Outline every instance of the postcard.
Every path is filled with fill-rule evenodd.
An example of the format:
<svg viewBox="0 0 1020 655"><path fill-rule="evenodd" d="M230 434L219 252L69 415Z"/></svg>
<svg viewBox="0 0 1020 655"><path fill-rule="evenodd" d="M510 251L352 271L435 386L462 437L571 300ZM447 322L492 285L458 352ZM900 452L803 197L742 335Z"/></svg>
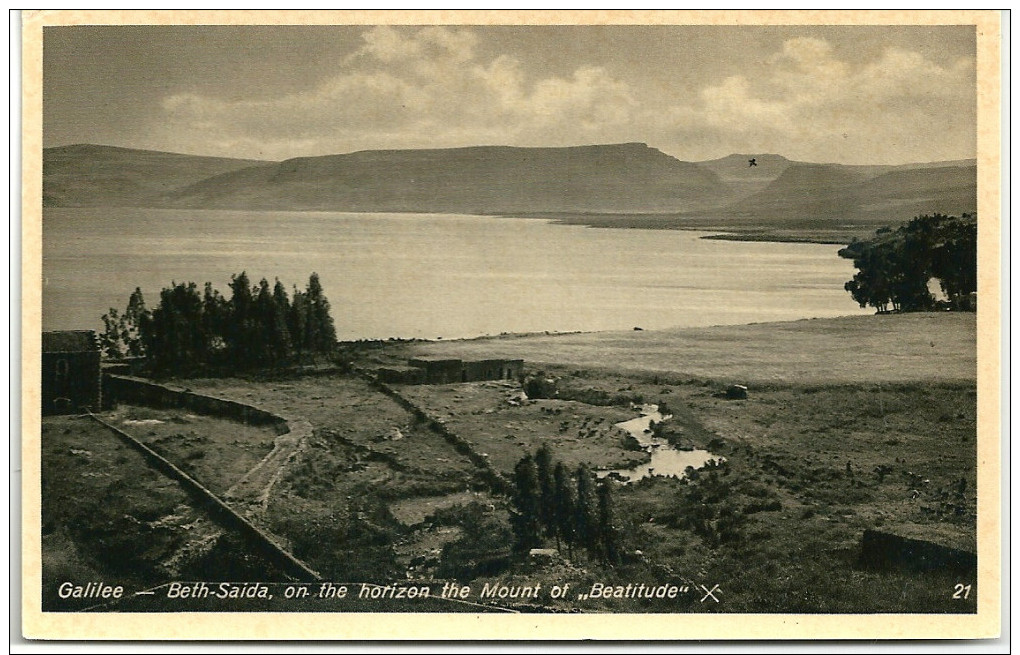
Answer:
<svg viewBox="0 0 1020 655"><path fill-rule="evenodd" d="M988 11L399 11L59 11L22 13L22 615L26 639L434 640L980 639L999 635L1001 602L1000 13Z"/></svg>

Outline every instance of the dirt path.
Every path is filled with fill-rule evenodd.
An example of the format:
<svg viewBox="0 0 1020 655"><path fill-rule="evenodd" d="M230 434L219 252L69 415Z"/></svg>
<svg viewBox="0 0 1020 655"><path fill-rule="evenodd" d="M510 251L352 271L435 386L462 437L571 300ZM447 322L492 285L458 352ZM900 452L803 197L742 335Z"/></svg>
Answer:
<svg viewBox="0 0 1020 655"><path fill-rule="evenodd" d="M311 424L302 418L287 421L289 431L277 437L274 443L273 450L231 487L225 492L225 500L234 503L243 503L246 507L245 511L249 516L260 514L265 510L272 489L283 473L286 467L290 463L301 453L313 431Z"/></svg>

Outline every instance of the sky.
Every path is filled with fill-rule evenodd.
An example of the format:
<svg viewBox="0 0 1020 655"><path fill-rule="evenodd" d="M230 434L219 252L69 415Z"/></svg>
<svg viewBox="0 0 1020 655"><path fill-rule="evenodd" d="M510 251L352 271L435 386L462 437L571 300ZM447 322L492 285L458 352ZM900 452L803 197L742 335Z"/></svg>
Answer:
<svg viewBox="0 0 1020 655"><path fill-rule="evenodd" d="M376 149L435 148L480 145L555 146L641 141L685 161L700 161L738 153L777 153L798 161L887 164L971 158L976 154L975 32L973 26L405 26L76 26L44 28L44 146L91 143L204 155L274 160Z"/></svg>

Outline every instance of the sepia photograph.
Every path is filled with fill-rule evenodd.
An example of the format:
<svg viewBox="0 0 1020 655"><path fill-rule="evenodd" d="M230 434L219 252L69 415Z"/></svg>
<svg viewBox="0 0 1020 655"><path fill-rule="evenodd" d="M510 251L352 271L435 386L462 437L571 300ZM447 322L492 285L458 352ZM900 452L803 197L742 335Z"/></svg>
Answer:
<svg viewBox="0 0 1020 655"><path fill-rule="evenodd" d="M56 11L23 14L23 603L27 638L628 638L995 637L999 630L1000 559L999 13L989 12L493 12Z"/></svg>

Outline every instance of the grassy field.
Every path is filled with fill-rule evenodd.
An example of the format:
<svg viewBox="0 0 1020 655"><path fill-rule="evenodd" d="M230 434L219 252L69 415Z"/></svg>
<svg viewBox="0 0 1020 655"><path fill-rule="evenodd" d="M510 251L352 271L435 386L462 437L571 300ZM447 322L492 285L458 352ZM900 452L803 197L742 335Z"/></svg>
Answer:
<svg viewBox="0 0 1020 655"><path fill-rule="evenodd" d="M612 424L635 417L637 413L618 406L599 406L567 400L546 399L519 405L508 403L508 384L479 382L455 385L416 385L401 388L401 393L424 409L432 416L442 417L446 425L467 441L505 475L511 474L515 465L525 452L533 452L543 443L554 445L564 462L574 467L583 462L594 468L622 468L642 460L645 456L641 451L628 446L625 435Z"/></svg>
<svg viewBox="0 0 1020 655"><path fill-rule="evenodd" d="M976 584L973 571L864 567L859 557L864 530L886 531L974 552L976 529L976 394L973 314L914 314L644 332L517 336L442 343L391 344L364 352L365 363L395 361L415 353L473 358L523 357L527 374L551 380L552 397L518 402L515 383L506 381L395 387L428 416L424 420L357 376L344 374L179 380L194 391L230 398L311 423L313 434L294 460L284 465L258 523L329 580L460 582L514 584L634 584L720 585L722 603L705 604L688 595L676 600L542 598L532 601L486 601L519 609L639 612L974 612L978 589L966 600L952 599L954 584ZM191 552L182 531L162 531L190 510L174 484L148 470L111 435L80 419L53 418L44 423L44 543L47 581L73 575L133 576L154 584L196 570L222 580L200 554L182 559L176 551ZM546 443L560 462L609 469L647 459L614 424L636 416L635 402L665 405L673 418L657 426L658 434L680 449L707 449L721 462L682 479L655 476L629 485L611 481L624 561L609 568L577 549L538 563L513 558L509 499L485 473L488 466L507 475L519 459ZM272 432L163 410L123 407L107 415L218 490L269 451ZM747 400L727 400L720 391L733 382L749 385ZM110 535L118 529L124 534L119 559L104 555ZM79 476L88 493L78 495Z"/></svg>
<svg viewBox="0 0 1020 655"><path fill-rule="evenodd" d="M549 335L508 336L468 340L419 343L408 348L409 356L422 355L469 358L523 358L531 367L546 364L610 371L662 373L672 377L750 383L836 384L840 383L934 381L973 381L976 376L976 323L974 313L919 313L894 315L864 316L700 328Z"/></svg>
<svg viewBox="0 0 1020 655"><path fill-rule="evenodd" d="M221 495L271 451L276 434L272 428L244 425L228 420L177 410L166 410L135 406L122 406L104 415L104 419L136 438L176 464L189 475L200 480L212 492Z"/></svg>
<svg viewBox="0 0 1020 655"><path fill-rule="evenodd" d="M358 377L335 375L263 380L232 378L186 380L186 385L194 391L250 403L283 415L304 418L311 423L314 433L302 452L283 471L269 499L264 515L256 519L262 527L278 537L294 554L331 580L402 579L412 561L430 554L458 535L423 523L424 518L466 497L487 505L486 487L476 466L446 440L390 398L378 392Z"/></svg>
<svg viewBox="0 0 1020 655"><path fill-rule="evenodd" d="M280 579L277 573L258 558L245 553L233 536L226 533L206 515L178 483L152 468L138 452L124 444L113 432L86 418L48 417L42 423L42 568L44 609L54 611L80 611L103 605L102 599L60 599L56 589L64 581L82 585L91 580L124 587L131 592L176 580L206 578L214 574L232 579Z"/></svg>

